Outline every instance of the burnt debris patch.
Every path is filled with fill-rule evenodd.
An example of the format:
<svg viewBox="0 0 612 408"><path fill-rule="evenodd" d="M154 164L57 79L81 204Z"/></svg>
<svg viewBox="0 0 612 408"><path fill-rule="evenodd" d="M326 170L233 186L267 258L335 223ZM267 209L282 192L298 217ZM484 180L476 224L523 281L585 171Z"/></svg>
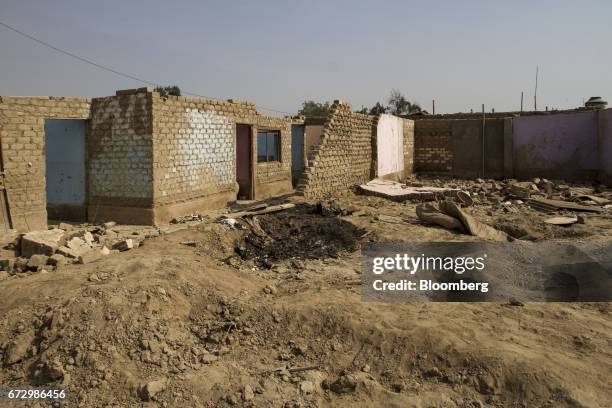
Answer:
<svg viewBox="0 0 612 408"><path fill-rule="evenodd" d="M310 259L335 258L340 257L341 253L352 252L359 249L359 238L364 234L364 230L330 212L321 212L317 206L302 204L291 209L277 213L263 215L246 219L248 226L248 231L239 243L235 246L235 250L243 260L253 260L261 266L270 268L274 262L292 259Z"/></svg>

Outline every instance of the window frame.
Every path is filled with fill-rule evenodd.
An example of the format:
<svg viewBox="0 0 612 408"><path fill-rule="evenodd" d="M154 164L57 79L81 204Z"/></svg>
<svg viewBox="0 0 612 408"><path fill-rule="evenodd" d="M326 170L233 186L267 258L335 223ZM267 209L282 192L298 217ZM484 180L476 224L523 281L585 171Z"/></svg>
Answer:
<svg viewBox="0 0 612 408"><path fill-rule="evenodd" d="M259 128L257 131L257 150L257 163L281 163L281 131L277 129L266 129ZM274 160L270 159L270 152L268 149L269 134L276 134L276 144L277 158ZM265 133L265 160L260 160L259 150L260 148L259 137L260 133Z"/></svg>

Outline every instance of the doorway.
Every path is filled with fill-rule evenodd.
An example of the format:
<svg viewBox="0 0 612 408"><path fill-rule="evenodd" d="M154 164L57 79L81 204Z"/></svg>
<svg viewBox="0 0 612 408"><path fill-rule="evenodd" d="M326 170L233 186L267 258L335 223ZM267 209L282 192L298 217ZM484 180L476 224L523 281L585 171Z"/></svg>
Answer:
<svg viewBox="0 0 612 408"><path fill-rule="evenodd" d="M49 219L57 220L78 221L86 221L86 174L85 159L86 155L85 134L86 125L84 120L46 119L44 124L45 136L46 191L47 211Z"/></svg>
<svg viewBox="0 0 612 408"><path fill-rule="evenodd" d="M292 124L292 134L291 143L292 177L292 182L294 188L296 186L304 170L304 125L300 124Z"/></svg>
<svg viewBox="0 0 612 408"><path fill-rule="evenodd" d="M245 200L249 200L253 198L252 185L252 134L250 125L242 124L236 124L236 180L239 186L238 199Z"/></svg>

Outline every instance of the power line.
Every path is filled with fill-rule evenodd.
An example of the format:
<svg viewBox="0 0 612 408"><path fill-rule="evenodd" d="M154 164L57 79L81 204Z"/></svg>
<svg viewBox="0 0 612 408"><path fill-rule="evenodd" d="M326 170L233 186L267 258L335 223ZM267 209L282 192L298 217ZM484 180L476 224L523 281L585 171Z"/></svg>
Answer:
<svg viewBox="0 0 612 408"><path fill-rule="evenodd" d="M0 25L12 31L33 41L58 52L98 68L115 74L135 81L156 87L161 85L155 82L147 80L119 71L73 53L48 43L20 30L0 21ZM217 100L221 101L223 98L212 97L184 91L183 93L187 95L207 99ZM262 110L279 113L281 114L292 115L292 113L260 106L258 108Z"/></svg>

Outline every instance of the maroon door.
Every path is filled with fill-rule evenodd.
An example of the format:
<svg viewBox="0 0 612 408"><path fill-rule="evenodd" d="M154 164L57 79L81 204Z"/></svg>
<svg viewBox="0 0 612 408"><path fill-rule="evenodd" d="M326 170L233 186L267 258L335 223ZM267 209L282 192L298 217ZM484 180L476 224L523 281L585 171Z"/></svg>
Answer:
<svg viewBox="0 0 612 408"><path fill-rule="evenodd" d="M252 199L251 172L252 167L251 140L251 126L243 124L236 124L236 180L239 185L238 199Z"/></svg>

